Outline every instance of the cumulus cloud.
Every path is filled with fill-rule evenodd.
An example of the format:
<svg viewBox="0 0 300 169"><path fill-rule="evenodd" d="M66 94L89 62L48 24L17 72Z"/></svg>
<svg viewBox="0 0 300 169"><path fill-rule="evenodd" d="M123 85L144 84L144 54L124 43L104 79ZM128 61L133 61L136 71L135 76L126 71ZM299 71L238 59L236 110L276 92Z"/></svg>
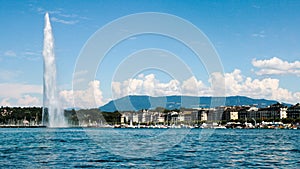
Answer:
<svg viewBox="0 0 300 169"><path fill-rule="evenodd" d="M42 93L42 86L38 85L25 84L13 83L3 83L1 84L0 85L0 102L1 106L41 106L41 98L35 95L41 95Z"/></svg>
<svg viewBox="0 0 300 169"><path fill-rule="evenodd" d="M225 88L226 96L240 95L255 98L263 98L276 100L291 103L295 103L300 101L299 97L299 93L293 93L291 92L287 89L281 88L279 83L279 79L272 78L256 79L252 79L251 77L247 77L243 76L240 70L236 69L233 72L224 74L225 84Z"/></svg>
<svg viewBox="0 0 300 169"><path fill-rule="evenodd" d="M42 94L42 86L40 85L23 84L19 83L1 83L0 86L0 95L1 97L18 98L24 95L25 94Z"/></svg>
<svg viewBox="0 0 300 169"><path fill-rule="evenodd" d="M40 98L35 96L32 96L28 94L21 96L17 98L9 97L4 98L0 99L0 105L3 106L13 106L20 107L37 106L41 106L42 104Z"/></svg>
<svg viewBox="0 0 300 169"><path fill-rule="evenodd" d="M181 82L175 79L173 79L167 82L161 82L156 78L154 74L150 74L145 76L141 74L136 77L138 78L131 78L122 82L112 82L112 92L114 98L118 98L129 95L142 95L159 96L178 95L201 96L210 96L215 94L211 86L206 86L201 80L197 80L195 76L193 76ZM218 86L220 79L215 80L214 78L209 81L214 81L215 86ZM216 75L214 77L218 78ZM224 86L224 84L220 83Z"/></svg>
<svg viewBox="0 0 300 169"><path fill-rule="evenodd" d="M9 100L11 99L9 98L3 98L0 103L2 107L3 106L12 106L12 105Z"/></svg>
<svg viewBox="0 0 300 169"><path fill-rule="evenodd" d="M260 69L257 71L256 72L257 75L283 75L290 74L298 76L300 76L300 61L296 61L292 62L284 61L279 58L275 57L272 57L274 58L263 60L259 60L253 59L252 61L252 65Z"/></svg>
<svg viewBox="0 0 300 169"><path fill-rule="evenodd" d="M197 96L204 96L211 95L211 89L202 82L203 81L198 80L193 76L188 79L182 82L181 89L182 87L182 93L186 94L184 95Z"/></svg>
<svg viewBox="0 0 300 169"><path fill-rule="evenodd" d="M1 83L0 86L0 106L42 106L42 86L38 85L5 83ZM92 108L97 107L102 105L107 102L103 97L100 88L100 81L95 80L88 83L88 87L84 90L74 90L76 91L68 90L63 90L59 92L60 99L61 105L65 108L73 107L88 108Z"/></svg>
<svg viewBox="0 0 300 169"><path fill-rule="evenodd" d="M40 106L42 105L40 99L37 97L32 96L27 94L27 95L22 96L22 97L17 100L17 105L22 106Z"/></svg>
<svg viewBox="0 0 300 169"><path fill-rule="evenodd" d="M278 79L271 78L257 79L253 79L250 77L245 77L239 69L236 69L232 72L223 74L218 72L213 73L208 81L212 85L206 85L202 81L198 80L194 77L191 77L181 82L175 80L171 80L168 82L163 83L156 79L155 75L151 74L146 76L140 76L126 80L122 82L112 82L112 91L114 95L114 98L117 98L129 95L149 95L154 96L177 95L202 96L232 96L239 95L246 96L254 98L263 98L276 100L291 103L295 103L300 101L300 92L296 92L294 93L286 89L280 87Z"/></svg>
<svg viewBox="0 0 300 169"><path fill-rule="evenodd" d="M216 94L220 94L222 96L227 96L240 95L255 98L260 98L271 99L289 103L295 103L300 102L300 92L292 92L287 89L280 87L280 83L279 79L272 78L254 79L244 76L239 69L235 69L234 71L224 74L216 72L210 75L210 79L205 83L193 76L183 81L179 81L175 79L163 82L156 78L154 74L144 75L140 75L135 78L131 78L120 82L112 82L112 89L113 99L114 99L129 95L144 95L157 96L178 95L201 96L216 96ZM3 106L38 106L42 104L41 99L37 95L42 95L42 86L36 85L3 83L0 86L0 104ZM103 97L103 94L100 88L102 84L97 79L88 83L86 89L76 90L63 90L59 92L61 104L64 108L76 107L83 108L92 108L100 106L106 103L109 99ZM223 93L219 93L219 91L223 91Z"/></svg>
<svg viewBox="0 0 300 169"><path fill-rule="evenodd" d="M100 106L104 104L105 102L104 98L103 98L101 89L100 88L100 81L96 80L89 82L88 86L86 89L80 90L73 90L75 91L69 90L63 90L59 93L62 104L64 108L71 107L88 108L92 108Z"/></svg>
<svg viewBox="0 0 300 169"><path fill-rule="evenodd" d="M112 82L112 91L114 98L117 98L129 95L147 95L154 96L173 95L177 95L181 94L180 90L180 82L176 80L170 80L169 82L165 83L160 82L158 79L156 79L154 74L150 74L145 76L141 75L140 75L136 78L131 78L122 82Z"/></svg>

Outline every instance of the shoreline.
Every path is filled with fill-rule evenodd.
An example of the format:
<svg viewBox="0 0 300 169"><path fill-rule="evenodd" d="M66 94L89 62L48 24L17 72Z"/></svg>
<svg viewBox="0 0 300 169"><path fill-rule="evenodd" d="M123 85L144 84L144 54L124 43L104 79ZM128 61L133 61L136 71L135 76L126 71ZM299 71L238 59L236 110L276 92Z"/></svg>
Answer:
<svg viewBox="0 0 300 169"><path fill-rule="evenodd" d="M0 125L0 128L47 128L47 126L24 126L10 125Z"/></svg>
<svg viewBox="0 0 300 169"><path fill-rule="evenodd" d="M247 129L245 130L254 129L259 129L276 130L295 130L300 129L300 127L294 128L256 128L230 128L208 127L160 127L140 127L136 126L128 127L117 127L113 126L109 127L84 126L71 126L69 127L62 127L65 128L87 128L104 129L216 129L221 130L230 129L228 130L234 129L238 130ZM0 128L46 128L50 129L53 128L57 128L55 127L39 126L25 126L7 125L0 125ZM60 128L61 127L56 127L58 128Z"/></svg>

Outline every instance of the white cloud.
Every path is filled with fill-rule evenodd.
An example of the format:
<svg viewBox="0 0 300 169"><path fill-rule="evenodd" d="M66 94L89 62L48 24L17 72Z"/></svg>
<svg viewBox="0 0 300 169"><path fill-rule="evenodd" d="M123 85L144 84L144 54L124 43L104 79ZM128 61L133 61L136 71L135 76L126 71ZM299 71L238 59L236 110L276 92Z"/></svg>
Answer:
<svg viewBox="0 0 300 169"><path fill-rule="evenodd" d="M100 106L104 104L106 102L105 101L102 95L102 91L100 89L100 81L96 80L89 82L88 86L86 89L82 90L74 90L76 91L68 90L64 90L59 93L62 102L62 106L65 108L70 107L91 108L92 108Z"/></svg>
<svg viewBox="0 0 300 169"><path fill-rule="evenodd" d="M189 78L185 80L181 83L176 80L171 80L168 82L162 83L152 74L144 76L139 76L135 79L129 79L122 82L112 82L112 90L114 99L128 95L149 95L154 96L177 95L202 96L232 96L239 95L246 96L254 98L262 98L276 100L285 102L292 103L300 102L300 92L293 93L287 89L280 87L278 79L271 78L257 79L253 79L250 77L244 77L240 70L236 69L232 72L223 74L217 72L212 74L208 82L214 82L214 86L206 86L202 81L198 80L194 77Z"/></svg>
<svg viewBox="0 0 300 169"><path fill-rule="evenodd" d="M173 95L179 95L181 94L181 90L179 81L175 80L170 80L170 81L166 83L162 83L157 79L156 79L154 74L150 74L145 76L144 75L140 75L136 78L131 78L122 82L112 82L112 91L114 98L118 98L129 95L149 95L154 96Z"/></svg>
<svg viewBox="0 0 300 169"><path fill-rule="evenodd" d="M261 7L258 5L252 5L252 7L256 9L260 9Z"/></svg>
<svg viewBox="0 0 300 169"><path fill-rule="evenodd" d="M36 61L41 59L42 57L42 52L40 51L35 51L27 50L24 52L22 52L22 60L23 58L31 61Z"/></svg>
<svg viewBox="0 0 300 169"><path fill-rule="evenodd" d="M25 95L23 96L17 100L17 105L20 106L40 106L42 105L41 100L37 97L32 96L28 95Z"/></svg>
<svg viewBox="0 0 300 169"><path fill-rule="evenodd" d="M4 56L15 57L16 57L16 53L12 50L7 50L9 51L4 52Z"/></svg>
<svg viewBox="0 0 300 169"><path fill-rule="evenodd" d="M250 77L245 77L242 75L240 70L237 69L233 71L234 72L224 74L225 82L226 96L239 95L246 96L254 98L262 98L276 100L291 103L295 103L300 101L299 98L299 93L293 93L286 89L280 87L279 80L274 78L254 79Z"/></svg>
<svg viewBox="0 0 300 169"><path fill-rule="evenodd" d="M224 75L220 72L215 72L214 73L213 72L208 80L208 81L211 85L209 90L210 91L210 95L215 96L224 96L225 94L225 79Z"/></svg>
<svg viewBox="0 0 300 169"><path fill-rule="evenodd" d="M41 106L41 102L42 103L40 98L36 96L31 96L34 95L41 95L42 93L42 86L38 85L21 84L15 83L3 83L1 84L0 85L0 102L1 106Z"/></svg>
<svg viewBox="0 0 300 169"><path fill-rule="evenodd" d="M181 86L182 90L182 93L186 94L184 95L197 96L206 96L211 94L211 89L205 85L202 81L198 81L193 75L192 77L184 81L183 82Z"/></svg>
<svg viewBox="0 0 300 169"><path fill-rule="evenodd" d="M51 14L61 14L61 11L62 9L51 10L47 10L43 8L39 7L31 9L33 10L37 9L35 10L40 14L45 14L47 12Z"/></svg>
<svg viewBox="0 0 300 169"><path fill-rule="evenodd" d="M292 62L284 61L279 58L275 57L272 57L274 58L263 60L258 60L254 59L252 60L252 64L255 68L256 67L260 69L255 73L258 75L283 75L290 74L298 76L300 76L300 61L296 61Z"/></svg>
<svg viewBox="0 0 300 169"><path fill-rule="evenodd" d="M59 15L66 18L77 18L78 16L79 15L73 14L64 14L60 13Z"/></svg>
<svg viewBox="0 0 300 169"><path fill-rule="evenodd" d="M23 73L20 71L3 70L0 70L0 80L7 81L5 82L12 80L16 78L21 74Z"/></svg>
<svg viewBox="0 0 300 169"><path fill-rule="evenodd" d="M45 12L43 8L39 7L37 8L37 12L42 13L44 13Z"/></svg>
<svg viewBox="0 0 300 169"><path fill-rule="evenodd" d="M42 102L41 97L37 97L36 95L42 96L42 86L38 85L21 84L15 83L2 83L0 86L0 106L42 106ZM100 82L96 80L95 81L91 81L88 85L87 89L74 91L70 90L62 90L59 94L61 100L61 104L64 108L73 107L73 106L77 107L86 108L97 107L104 104L106 100L102 97L102 92L100 89ZM75 106L73 100L75 100Z"/></svg>
<svg viewBox="0 0 300 169"><path fill-rule="evenodd" d="M52 14L55 15L65 18L77 18L84 19L88 19L87 17L79 16L76 14L68 14L64 13L63 14L64 10L65 9L59 8L55 10L47 10L43 8L39 7L35 9L37 10L36 11L40 14L45 14L47 12L52 15Z"/></svg>
<svg viewBox="0 0 300 169"><path fill-rule="evenodd" d="M1 97L16 98L20 98L22 95L27 94L42 94L42 86L40 85L22 84L18 83L1 83L0 86L0 95Z"/></svg>
<svg viewBox="0 0 300 169"><path fill-rule="evenodd" d="M41 51L33 51L26 49L25 51L16 53L16 52L12 50L8 50L2 54L4 56L16 59L24 59L32 61L35 61L41 59L41 53L42 55Z"/></svg>
<svg viewBox="0 0 300 169"><path fill-rule="evenodd" d="M51 17L51 21L64 24L71 25L75 24L79 22L78 20L68 20L60 19L55 17Z"/></svg>
<svg viewBox="0 0 300 169"><path fill-rule="evenodd" d="M3 98L0 103L1 106L10 106L8 107L12 106L9 100L11 99L9 98Z"/></svg>
<svg viewBox="0 0 300 169"><path fill-rule="evenodd" d="M298 101L299 104L300 98L300 92L296 92L293 94L293 98L297 101Z"/></svg>
<svg viewBox="0 0 300 169"><path fill-rule="evenodd" d="M39 56L43 53L41 52L36 52L30 51L26 51L25 50L24 55L33 56Z"/></svg>
<svg viewBox="0 0 300 169"><path fill-rule="evenodd" d="M35 9L39 14L43 14L43 15L47 12L51 15L55 16L56 17L51 17L51 21L64 24L71 25L75 24L79 22L79 20L73 20L76 19L87 19L86 17L82 17L77 15L78 14L69 14L63 13L64 10L60 8L58 9L53 10L49 10L39 7ZM62 18L64 19L61 19Z"/></svg>
<svg viewBox="0 0 300 169"><path fill-rule="evenodd" d="M253 79L250 77L243 76L241 71L236 68L233 72L222 74L217 72L212 74L208 82L214 82L215 86L209 86L194 77L191 77L181 82L173 79L166 82L161 82L156 78L154 74L144 75L140 75L135 78L131 78L121 82L113 82L112 87L113 99L114 99L129 95L148 95L155 96L178 95L201 96L212 96L217 93L213 90L225 90L225 96L240 95L255 98L260 98L271 99L291 103L295 103L300 102L300 92L292 92L287 89L281 87L278 79L273 78ZM3 83L0 86L0 103L4 106L37 106L42 104L41 99L35 95L42 95L42 86L38 85ZM73 90L62 90L59 94L63 108L72 107L89 108L101 106L106 103L108 99L103 98L103 94L100 88L100 81L96 80L89 82L86 89L71 91Z"/></svg>
<svg viewBox="0 0 300 169"><path fill-rule="evenodd" d="M22 107L37 106L41 106L42 104L40 98L35 96L32 96L28 94L21 96L17 98L8 97L1 99L0 100L0 105L3 106L9 106Z"/></svg>
<svg viewBox="0 0 300 169"><path fill-rule="evenodd" d="M265 36L265 31L261 30L263 31L261 31L257 33L254 33L250 36L255 37L264 38Z"/></svg>

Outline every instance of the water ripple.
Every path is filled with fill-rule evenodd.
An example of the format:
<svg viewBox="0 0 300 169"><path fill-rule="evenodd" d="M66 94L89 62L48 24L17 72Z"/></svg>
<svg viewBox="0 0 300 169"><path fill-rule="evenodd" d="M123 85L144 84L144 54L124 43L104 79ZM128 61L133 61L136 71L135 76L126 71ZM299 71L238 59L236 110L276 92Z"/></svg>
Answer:
<svg viewBox="0 0 300 169"><path fill-rule="evenodd" d="M98 145L94 138L102 138L106 141L108 145L117 141L113 134L109 135L111 129L91 129L91 131L96 137L91 138L83 129L74 129L0 129L0 136L1 140L0 149L0 166L4 168L100 168L203 168L270 168L299 168L300 164L299 160L300 156L299 141L299 137L300 131L296 130L217 130L205 141L200 141L199 137L201 130L195 129L190 131L180 143L164 152L153 157L141 158L126 158L112 153ZM124 133L124 140L129 139L144 138L153 137L159 134L162 130L143 129L139 130L121 129L117 130ZM144 143L136 142L136 147L132 147L132 153L140 147ZM115 149L121 149L128 145L125 142ZM164 142L156 147L167 146L169 142ZM105 132L105 136L98 135ZM148 151L146 146L144 149Z"/></svg>

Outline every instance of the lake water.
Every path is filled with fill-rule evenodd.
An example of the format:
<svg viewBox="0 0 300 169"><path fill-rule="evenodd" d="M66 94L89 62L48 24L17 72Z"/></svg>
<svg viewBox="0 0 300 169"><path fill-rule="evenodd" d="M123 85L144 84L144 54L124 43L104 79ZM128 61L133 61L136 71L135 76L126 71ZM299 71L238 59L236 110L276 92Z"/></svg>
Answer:
<svg viewBox="0 0 300 169"><path fill-rule="evenodd" d="M241 130L227 129L227 130L197 129L188 130L176 129L83 129L79 128L57 129L41 128L31 129L27 128L15 129L6 129L2 128L0 131L1 142L0 147L0 164L1 168L211 168L215 167L234 168L256 167L277 168L300 168L300 130L269 130L263 129Z"/></svg>

